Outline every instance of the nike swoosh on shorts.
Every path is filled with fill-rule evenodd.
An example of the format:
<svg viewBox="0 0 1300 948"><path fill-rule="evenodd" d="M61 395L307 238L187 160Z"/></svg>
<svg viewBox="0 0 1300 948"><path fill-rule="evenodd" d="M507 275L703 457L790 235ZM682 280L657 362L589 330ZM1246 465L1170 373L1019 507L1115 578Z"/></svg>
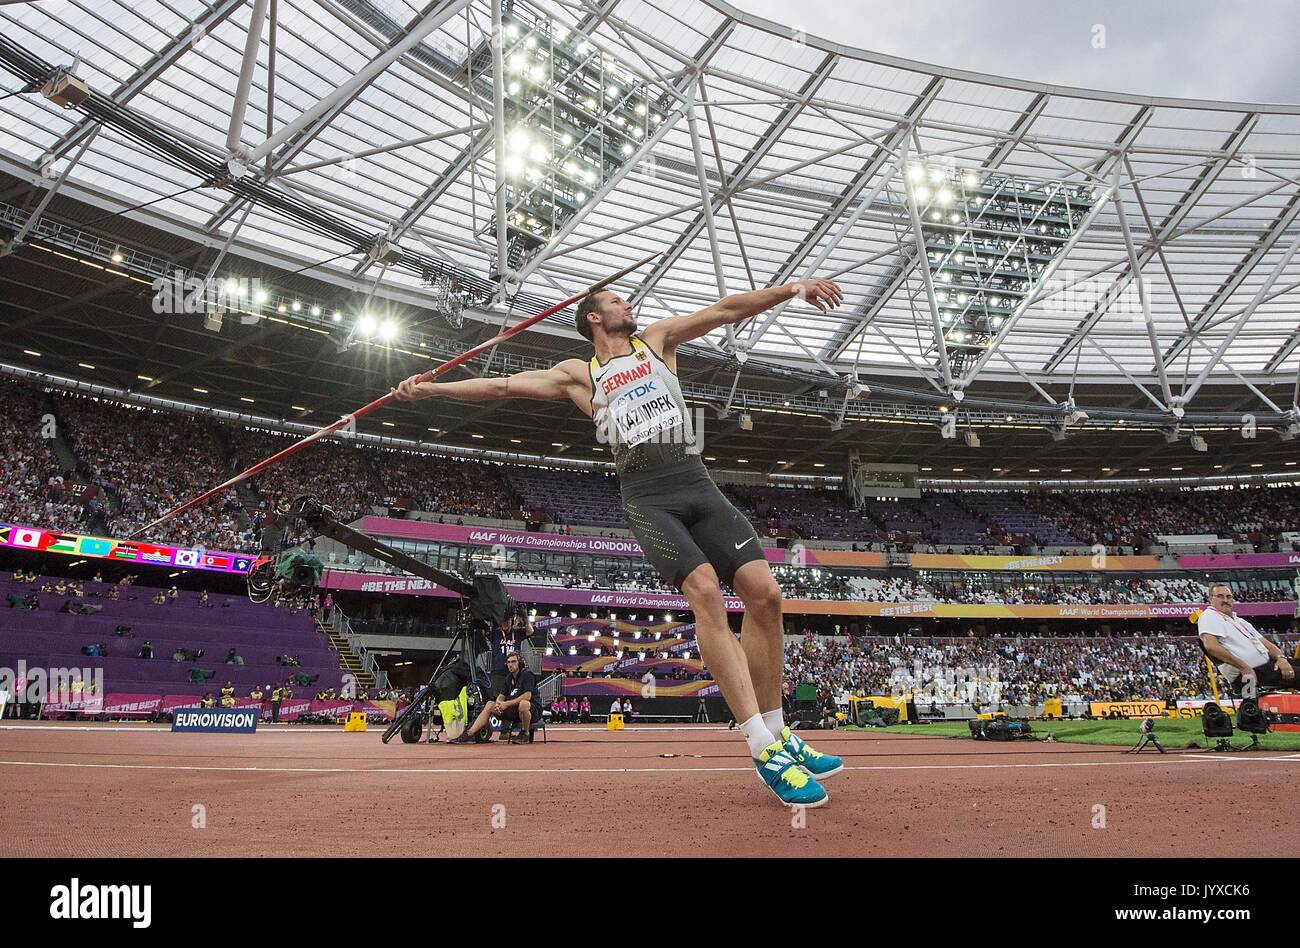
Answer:
<svg viewBox="0 0 1300 948"><path fill-rule="evenodd" d="M735 544L735 549L738 550L749 542L751 542L755 537L750 537L745 541L739 544Z"/></svg>

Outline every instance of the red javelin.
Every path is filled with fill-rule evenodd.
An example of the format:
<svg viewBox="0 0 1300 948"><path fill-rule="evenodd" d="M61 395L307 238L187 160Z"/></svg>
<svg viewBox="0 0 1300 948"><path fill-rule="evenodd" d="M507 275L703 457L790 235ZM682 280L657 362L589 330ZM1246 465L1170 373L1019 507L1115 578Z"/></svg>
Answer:
<svg viewBox="0 0 1300 948"><path fill-rule="evenodd" d="M357 410L305 437L243 471L221 484L170 510L157 519L131 534L128 539L138 538L171 519L270 467L274 464L384 406L394 400L394 395L389 392ZM419 381L424 382L431 381L451 369L466 362L490 348L588 296L602 289L660 256L661 252L651 255L592 285L573 296L546 309L421 375Z"/></svg>

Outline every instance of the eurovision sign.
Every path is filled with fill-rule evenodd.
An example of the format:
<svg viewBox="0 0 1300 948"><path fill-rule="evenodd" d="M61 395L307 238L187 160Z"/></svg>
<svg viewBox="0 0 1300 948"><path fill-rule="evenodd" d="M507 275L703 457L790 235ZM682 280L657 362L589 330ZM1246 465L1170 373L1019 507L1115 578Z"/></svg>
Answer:
<svg viewBox="0 0 1300 948"><path fill-rule="evenodd" d="M121 539L96 537L18 525L0 524L0 547L31 551L110 560L135 565L181 568L245 574L249 571L255 560L254 555L220 551L149 544Z"/></svg>
<svg viewBox="0 0 1300 948"><path fill-rule="evenodd" d="M234 733L255 733L260 713L257 708L214 708L189 707L175 709L171 731L178 732Z"/></svg>

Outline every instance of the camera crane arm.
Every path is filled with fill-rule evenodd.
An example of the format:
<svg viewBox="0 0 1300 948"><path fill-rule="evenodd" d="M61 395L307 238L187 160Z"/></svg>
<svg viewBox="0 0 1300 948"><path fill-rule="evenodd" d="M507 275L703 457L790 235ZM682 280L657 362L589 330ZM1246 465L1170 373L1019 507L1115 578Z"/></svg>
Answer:
<svg viewBox="0 0 1300 948"><path fill-rule="evenodd" d="M393 548L339 522L334 515L332 510L311 497L303 496L295 499L288 507L287 514L304 521L312 530L336 540L349 548L365 553L418 577L428 580L449 590L466 599L472 600L476 592L474 584L457 575L440 569Z"/></svg>

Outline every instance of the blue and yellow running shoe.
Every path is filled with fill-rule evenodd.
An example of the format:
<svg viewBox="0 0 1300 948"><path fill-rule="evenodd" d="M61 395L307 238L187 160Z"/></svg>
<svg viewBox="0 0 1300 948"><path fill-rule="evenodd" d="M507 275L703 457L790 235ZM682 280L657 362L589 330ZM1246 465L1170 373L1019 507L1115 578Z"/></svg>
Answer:
<svg viewBox="0 0 1300 948"><path fill-rule="evenodd" d="M828 795L818 782L804 772L782 744L774 743L765 749L755 763L758 773L765 783L785 805L815 808L827 803Z"/></svg>
<svg viewBox="0 0 1300 948"><path fill-rule="evenodd" d="M843 770L843 762L840 757L819 752L791 732L790 727L784 727L781 736L784 749L807 774L819 780L836 774Z"/></svg>

